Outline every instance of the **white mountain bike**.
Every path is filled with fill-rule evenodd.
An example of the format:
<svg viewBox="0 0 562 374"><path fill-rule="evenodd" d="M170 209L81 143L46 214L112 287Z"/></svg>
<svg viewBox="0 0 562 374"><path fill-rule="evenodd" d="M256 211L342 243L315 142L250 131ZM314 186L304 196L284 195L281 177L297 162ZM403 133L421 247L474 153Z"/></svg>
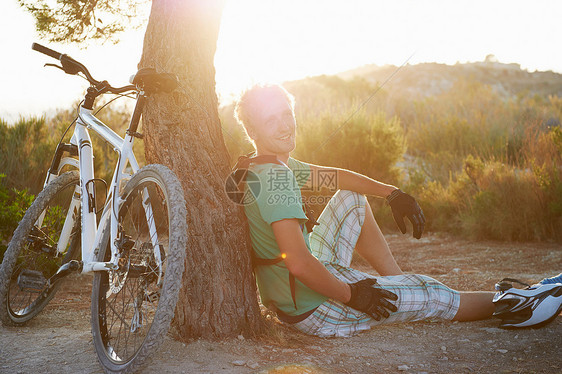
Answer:
<svg viewBox="0 0 562 374"><path fill-rule="evenodd" d="M60 61L62 66L55 65L70 74L82 73L91 84L80 107L73 135L69 144L59 143L45 181L44 189L39 193L16 229L5 253L0 269L0 318L5 325L21 325L36 316L53 297L61 280L70 273L94 273L91 305L93 342L100 362L106 372L129 372L138 369L147 356L157 348L167 332L173 316L181 285L187 239L186 210L182 187L174 173L163 165L149 165L140 169L133 153L133 140L143 137L137 130L143 106L148 96L158 92L169 92L177 87L177 78L171 74L157 73L152 69L141 69L128 86L113 88L107 82L94 80L85 66L68 56L34 43L31 48ZM124 140L92 114L95 99L105 93L123 94L127 92L137 93L137 102ZM96 212L96 183L103 181L94 177L92 145L88 130L96 131L119 155L102 211ZM63 168L73 170L62 173Z"/></svg>

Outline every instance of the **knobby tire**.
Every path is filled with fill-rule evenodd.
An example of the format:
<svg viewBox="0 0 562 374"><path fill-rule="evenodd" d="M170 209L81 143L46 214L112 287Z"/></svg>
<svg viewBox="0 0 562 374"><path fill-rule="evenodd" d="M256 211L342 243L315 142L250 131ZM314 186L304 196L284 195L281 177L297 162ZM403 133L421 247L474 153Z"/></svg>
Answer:
<svg viewBox="0 0 562 374"><path fill-rule="evenodd" d="M120 254L119 271L96 272L92 292L92 330L95 348L99 361L107 373L135 372L139 369L148 356L154 353L165 337L173 317L181 285L187 239L186 208L183 189L176 176L167 168L161 165L148 165L139 170L126 185L122 194L123 203L118 212L120 229L118 250ZM149 199L153 214L147 220L155 223L163 265L158 265L154 253L152 239L148 227L142 201L146 201L146 197L142 198L142 191L148 191ZM98 254L98 261L108 261L111 257L107 232L105 233L106 243ZM163 277L159 278L160 270L163 270Z"/></svg>

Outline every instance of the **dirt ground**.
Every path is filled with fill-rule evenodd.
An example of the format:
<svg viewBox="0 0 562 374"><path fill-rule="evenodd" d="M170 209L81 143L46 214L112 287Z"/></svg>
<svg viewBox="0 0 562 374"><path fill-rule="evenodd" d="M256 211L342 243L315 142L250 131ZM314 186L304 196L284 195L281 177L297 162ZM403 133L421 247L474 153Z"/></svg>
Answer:
<svg viewBox="0 0 562 374"><path fill-rule="evenodd" d="M558 317L553 323L540 329L510 330L499 329L497 320L462 323L440 322L423 322L379 327L351 338L323 339L305 336L280 326L273 335L258 340L242 337L221 341L197 340L185 345L168 336L160 349L146 365L144 373L170 373L562 373L562 317ZM398 262L405 272L427 274L458 290L492 290L495 282L507 276L531 282L562 272L562 245L549 243L518 243L472 242L435 234L427 234L420 241L401 235L387 235L389 242ZM44 312L26 326L17 328L0 326L0 373L100 373L101 369L95 356L90 329L89 301L90 295L87 287L80 291L79 285L88 286L89 278L71 278L62 288ZM369 271L362 261L357 261L355 266L364 271Z"/></svg>

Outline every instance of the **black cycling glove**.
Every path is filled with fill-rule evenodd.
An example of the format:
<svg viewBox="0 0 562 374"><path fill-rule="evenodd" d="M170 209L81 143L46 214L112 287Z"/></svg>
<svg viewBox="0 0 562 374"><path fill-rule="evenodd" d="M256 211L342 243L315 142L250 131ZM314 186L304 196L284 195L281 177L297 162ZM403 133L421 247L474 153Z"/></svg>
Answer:
<svg viewBox="0 0 562 374"><path fill-rule="evenodd" d="M416 239L420 239L424 230L425 222L425 218L422 210L414 198L398 189L392 192L386 199L391 208L394 219L400 230L404 235L406 232L406 226L403 218L407 217L413 225L413 235Z"/></svg>
<svg viewBox="0 0 562 374"><path fill-rule="evenodd" d="M388 313L397 311L397 307L386 299L394 300L394 301L398 299L397 295L380 287L376 279L365 279L352 284L350 284L351 294L350 302L344 303L354 309L368 314L378 321L383 317L388 318L390 314Z"/></svg>

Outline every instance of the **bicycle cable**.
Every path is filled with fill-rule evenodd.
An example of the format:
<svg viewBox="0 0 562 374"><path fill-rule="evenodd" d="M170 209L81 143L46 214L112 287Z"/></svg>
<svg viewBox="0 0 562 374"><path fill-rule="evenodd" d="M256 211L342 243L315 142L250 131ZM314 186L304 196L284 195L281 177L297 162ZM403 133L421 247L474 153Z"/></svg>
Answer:
<svg viewBox="0 0 562 374"><path fill-rule="evenodd" d="M71 122L64 132L58 144L59 145L61 144L68 131L70 128L76 121L80 116L79 113L79 109L82 104L85 100L82 100L77 107L77 114L73 121ZM132 99L136 98L128 95L130 94L119 94L114 98L106 103L95 112L94 115L98 113L108 105L115 100L124 96Z"/></svg>
<svg viewBox="0 0 562 374"><path fill-rule="evenodd" d="M63 140L71 126L75 124L76 121L79 117L79 109L82 104L85 101L83 100L79 103L78 108L77 115L74 119L69 125L64 132L59 141L57 145L57 148L63 141Z"/></svg>
<svg viewBox="0 0 562 374"><path fill-rule="evenodd" d="M106 103L101 107L94 112L94 116L97 114L108 105L114 101L120 98L125 97L133 99L135 99L135 97L134 96L130 96L129 97L130 93L125 93L127 94L117 94L116 97L115 97Z"/></svg>

